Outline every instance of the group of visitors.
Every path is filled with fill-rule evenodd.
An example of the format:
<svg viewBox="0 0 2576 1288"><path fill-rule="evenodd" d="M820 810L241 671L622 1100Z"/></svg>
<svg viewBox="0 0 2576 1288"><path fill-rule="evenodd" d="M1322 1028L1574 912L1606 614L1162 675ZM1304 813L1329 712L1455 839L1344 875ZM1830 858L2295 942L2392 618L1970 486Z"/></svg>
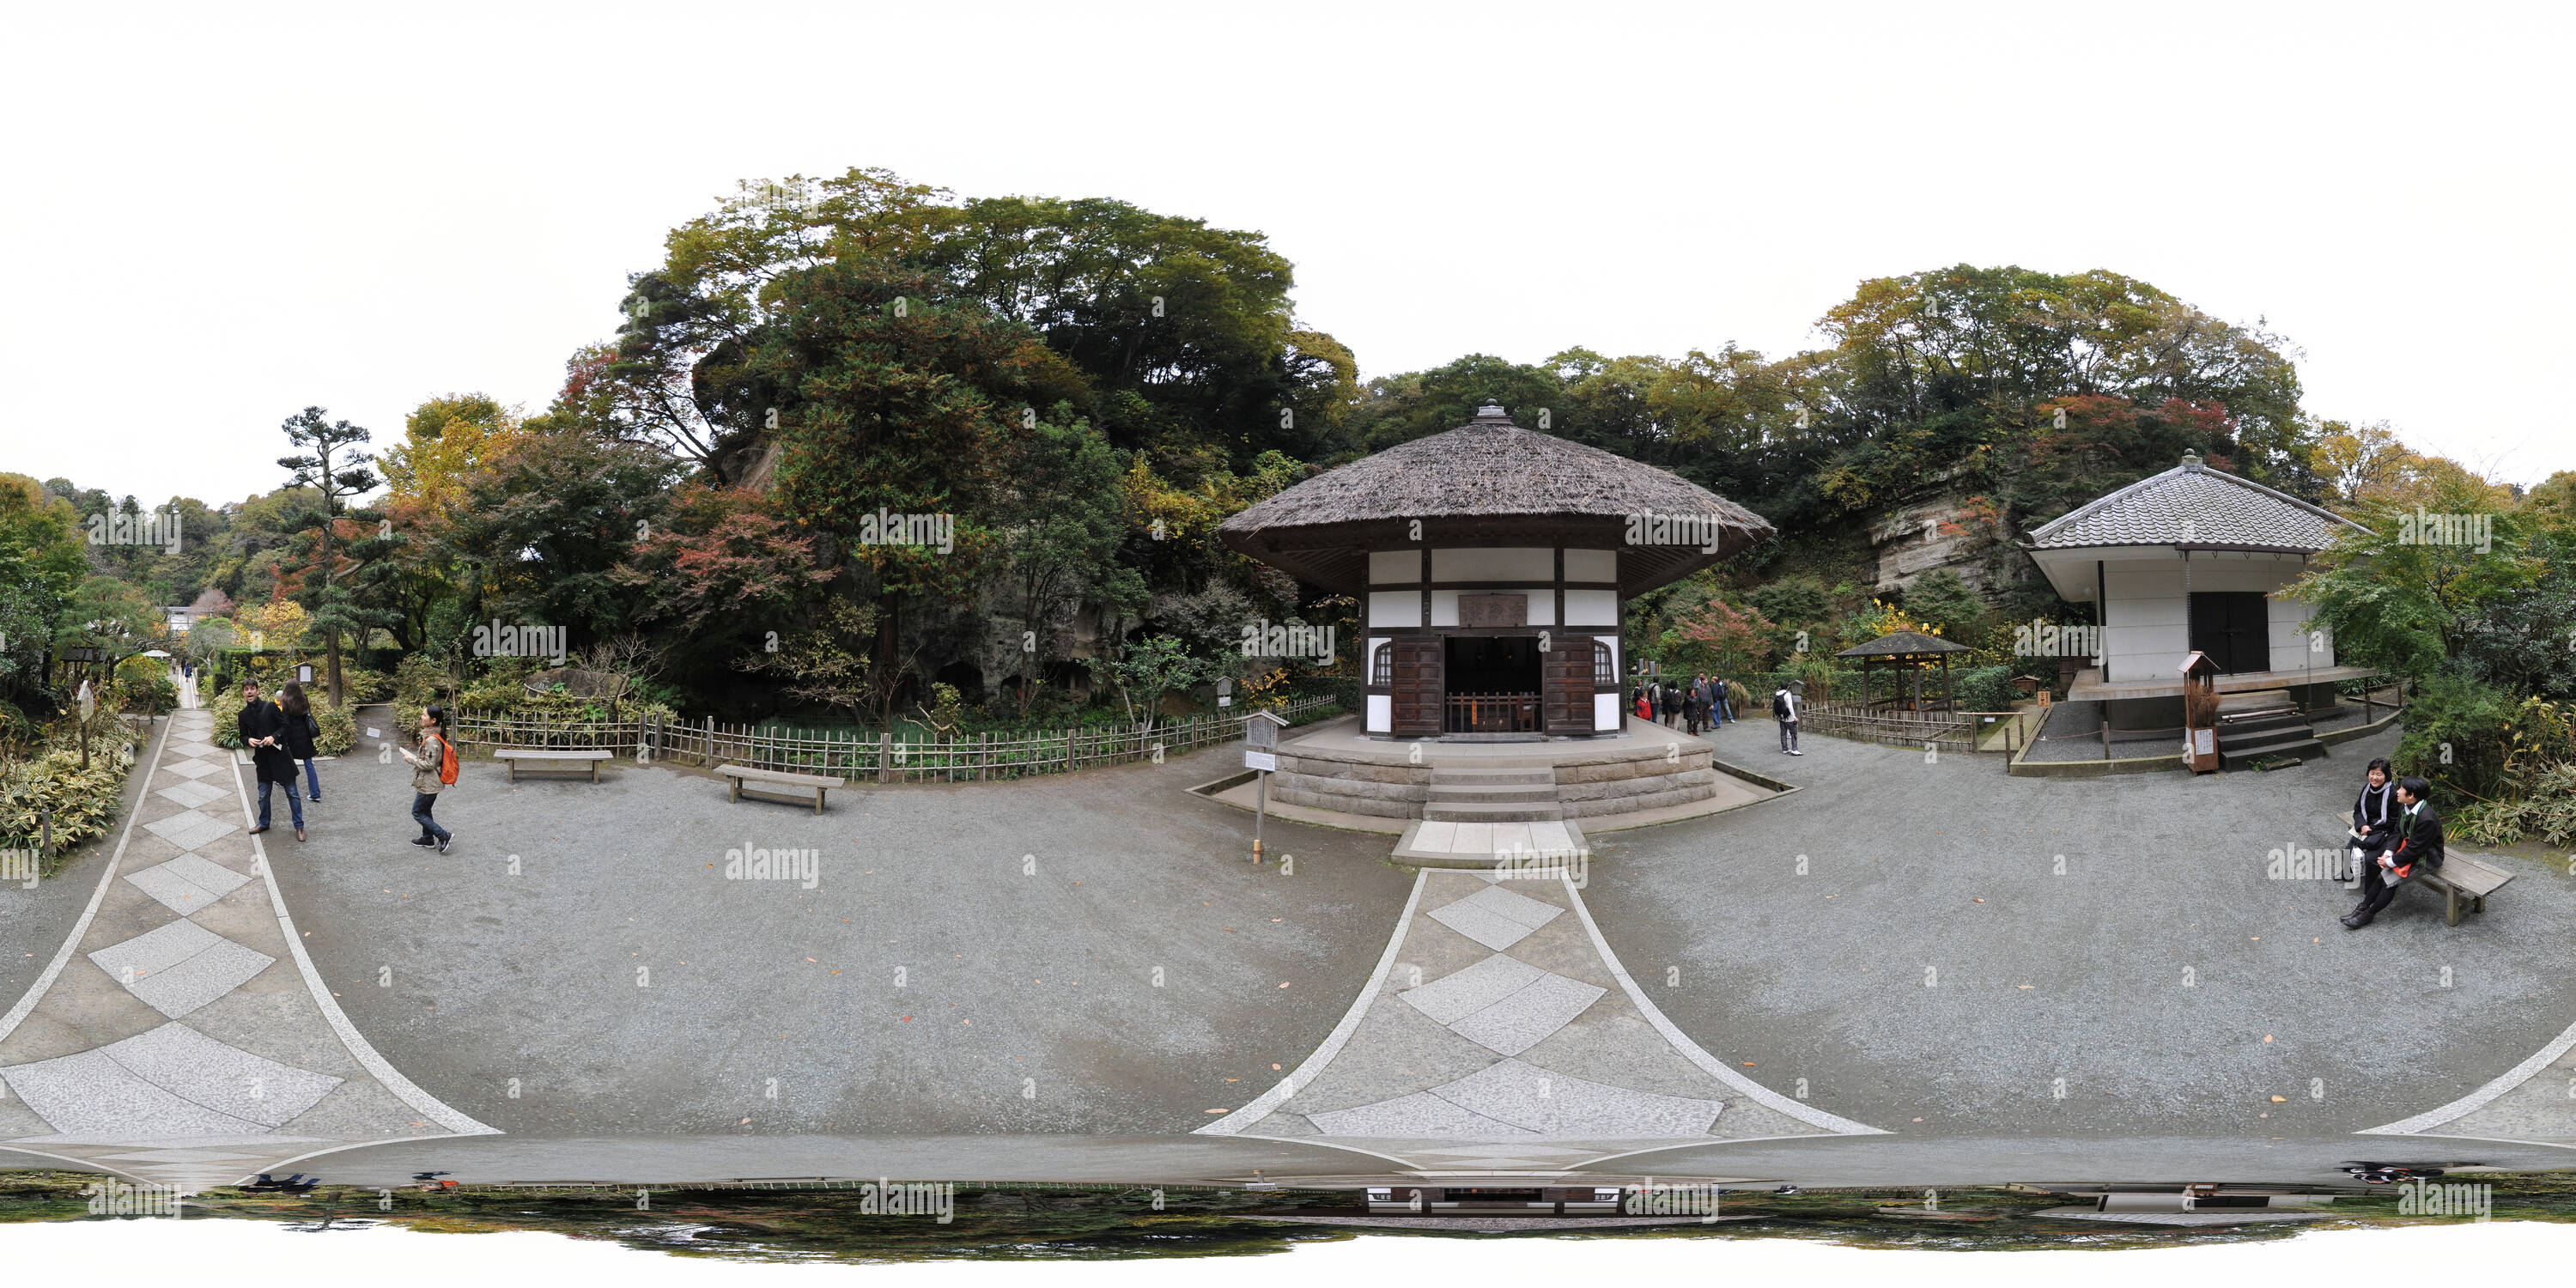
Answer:
<svg viewBox="0 0 2576 1288"><path fill-rule="evenodd" d="M2393 782L2390 762L2382 758L2369 761L2365 781L2352 812L2350 857L2356 868L2355 879L2347 888L2358 888L2363 894L2359 904L2339 921L2355 931L2369 924L2393 899L2396 891L2420 863L2427 871L2439 872L2446 855L2441 817L2429 802L2430 786L2422 777L2409 777Z"/></svg>
<svg viewBox="0 0 2576 1288"><path fill-rule="evenodd" d="M1641 682L1630 694L1631 710L1640 719L1682 729L1695 737L1705 730L1713 731L1736 717L1725 681L1702 672L1683 685L1651 677Z"/></svg>
<svg viewBox="0 0 2576 1288"><path fill-rule="evenodd" d="M283 785L296 840L308 840L304 808L307 799L317 805L322 801L315 742L321 731L300 683L288 681L275 702L263 700L258 682L248 680L242 685L243 705L236 722L244 747L251 752L259 785L259 818L249 834L256 835L271 830L273 788ZM447 852L454 836L432 817L438 794L457 779L457 762L444 708L434 704L424 708L419 721L417 748L401 753L413 768L414 801L411 816L422 830L411 844ZM298 763L307 795L299 796Z"/></svg>

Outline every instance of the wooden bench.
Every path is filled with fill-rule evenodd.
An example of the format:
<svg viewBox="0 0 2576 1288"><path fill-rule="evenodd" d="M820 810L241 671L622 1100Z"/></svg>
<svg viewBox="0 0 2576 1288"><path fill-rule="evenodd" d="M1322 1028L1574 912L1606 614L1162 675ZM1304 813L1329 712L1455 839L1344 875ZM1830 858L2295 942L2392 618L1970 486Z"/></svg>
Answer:
<svg viewBox="0 0 2576 1288"><path fill-rule="evenodd" d="M803 804L805 797L746 789L746 781L812 788L812 807L817 815L823 812L828 790L845 787L848 781L839 777L766 769L737 764L721 764L715 771L731 780L730 802L737 802L747 795L758 800Z"/></svg>
<svg viewBox="0 0 2576 1288"><path fill-rule="evenodd" d="M2459 924L2462 904L2466 900L2470 911L2482 914L2487 896L2514 879L2514 874L2476 857L2455 851L2446 851L2443 865L2438 871L2418 865L2407 879L2410 883L2420 883L2443 894L2446 900L2446 924L2455 927Z"/></svg>
<svg viewBox="0 0 2576 1288"><path fill-rule="evenodd" d="M528 772L588 773L591 782L598 783L600 765L614 757L614 752L603 749L505 748L493 750L494 758L509 762L510 782L515 783L517 774L522 771L522 761L542 762L536 766L528 767Z"/></svg>

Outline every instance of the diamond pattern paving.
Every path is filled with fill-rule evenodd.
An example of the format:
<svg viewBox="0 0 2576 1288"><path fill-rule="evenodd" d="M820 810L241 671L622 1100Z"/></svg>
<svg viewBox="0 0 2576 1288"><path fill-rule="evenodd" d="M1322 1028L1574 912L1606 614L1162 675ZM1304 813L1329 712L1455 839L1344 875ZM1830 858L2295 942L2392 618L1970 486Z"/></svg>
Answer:
<svg viewBox="0 0 2576 1288"><path fill-rule="evenodd" d="M184 916L203 909L248 881L249 877L192 854L129 875L126 879L168 907Z"/></svg>
<svg viewBox="0 0 2576 1288"><path fill-rule="evenodd" d="M1563 908L1491 885L1471 895L1447 904L1429 914L1431 918L1497 952L1508 948L1564 912Z"/></svg>
<svg viewBox="0 0 2576 1288"><path fill-rule="evenodd" d="M193 809L223 798L225 792L197 781L183 781L170 787L161 789L154 794L188 808Z"/></svg>
<svg viewBox="0 0 2576 1288"><path fill-rule="evenodd" d="M145 829L183 848L192 850L237 830L237 825L210 816L196 810L190 809L144 825Z"/></svg>
<svg viewBox="0 0 2576 1288"><path fill-rule="evenodd" d="M89 955L89 959L148 1005L175 1020L213 1001L257 975L276 959L217 936L192 922L182 920Z"/></svg>

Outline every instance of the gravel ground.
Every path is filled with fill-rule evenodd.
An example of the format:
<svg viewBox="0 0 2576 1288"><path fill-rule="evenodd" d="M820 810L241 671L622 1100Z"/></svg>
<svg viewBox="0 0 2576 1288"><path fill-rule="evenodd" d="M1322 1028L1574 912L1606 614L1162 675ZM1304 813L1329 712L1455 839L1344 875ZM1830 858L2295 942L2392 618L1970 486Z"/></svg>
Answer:
<svg viewBox="0 0 2576 1288"><path fill-rule="evenodd" d="M2011 779L1996 762L1810 737L1805 758L1718 750L1803 786L1802 792L1706 820L1597 837L1589 902L1629 970L1692 1037L1785 1093L1803 1079L1821 1107L1888 1130L1961 1134L2310 1135L2365 1129L2444 1104L2515 1066L2576 1016L2576 978L2555 966L2576 927L2576 888L2560 866L2507 857L2520 879L2455 930L2444 926L2433 894L2409 887L2374 925L2354 933L2335 921L2357 898L2329 880L2270 877L2270 851L2333 845L2363 764L2394 744L2393 730L2334 749L2333 758L2269 774L2150 774L2083 780Z"/></svg>
<svg viewBox="0 0 2576 1288"><path fill-rule="evenodd" d="M1270 822L1271 849L1295 856L1294 875L1248 864L1250 818L1183 791L1240 763L1228 749L1010 784L846 789L820 818L801 806L728 802L722 781L691 771L621 765L603 782L506 780L500 767L470 762L437 811L459 840L448 856L410 847L408 775L365 754L325 767L326 800L308 845L276 833L279 880L318 966L360 1028L399 1069L448 1103L509 1132L559 1135L774 1133L1181 1132L1236 1106L1318 1045L1365 982L1410 886L1385 860L1387 839ZM812 850L817 881L727 879L728 850Z"/></svg>

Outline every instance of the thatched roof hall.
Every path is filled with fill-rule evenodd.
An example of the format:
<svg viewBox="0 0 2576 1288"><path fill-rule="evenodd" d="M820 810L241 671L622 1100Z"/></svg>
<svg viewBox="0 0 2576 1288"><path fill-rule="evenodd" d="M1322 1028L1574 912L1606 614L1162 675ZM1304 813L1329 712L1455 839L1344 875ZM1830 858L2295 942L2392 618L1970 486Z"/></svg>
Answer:
<svg viewBox="0 0 2576 1288"><path fill-rule="evenodd" d="M1618 587L1624 597L1664 585L1776 534L1762 517L1667 471L1585 445L1518 427L1500 407L1487 406L1467 425L1388 449L1292 486L1224 521L1219 536L1228 548L1277 567L1310 584L1343 593L1360 593L1368 587L1368 552L1413 544L1474 545L1554 544L1619 550ZM1416 520L1425 526L1418 539L1410 529Z"/></svg>

